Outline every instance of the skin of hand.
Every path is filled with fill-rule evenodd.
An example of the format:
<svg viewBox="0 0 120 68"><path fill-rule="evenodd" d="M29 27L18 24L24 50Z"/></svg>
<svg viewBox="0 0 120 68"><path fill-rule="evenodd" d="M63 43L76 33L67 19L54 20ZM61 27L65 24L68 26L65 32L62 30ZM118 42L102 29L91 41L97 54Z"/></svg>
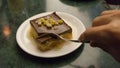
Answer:
<svg viewBox="0 0 120 68"><path fill-rule="evenodd" d="M109 11L104 11L99 15L101 16L96 17L93 21L92 27L86 29L86 31L82 33L79 39L81 41L85 41L83 42L87 41L87 42L89 41L91 46L96 47L98 47L102 49L112 55L116 60L120 62L120 10L107 10Z"/></svg>

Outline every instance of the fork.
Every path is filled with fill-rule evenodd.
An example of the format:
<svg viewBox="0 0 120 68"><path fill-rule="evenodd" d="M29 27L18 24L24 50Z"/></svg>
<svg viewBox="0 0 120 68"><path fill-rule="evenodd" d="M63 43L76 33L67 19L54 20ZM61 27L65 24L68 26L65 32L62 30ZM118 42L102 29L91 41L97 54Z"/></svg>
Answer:
<svg viewBox="0 0 120 68"><path fill-rule="evenodd" d="M52 38L56 38L57 40L57 38L61 39L65 41L73 42L82 43L80 40L71 40L64 38L61 36L57 34L53 33L46 33L41 36L51 36Z"/></svg>

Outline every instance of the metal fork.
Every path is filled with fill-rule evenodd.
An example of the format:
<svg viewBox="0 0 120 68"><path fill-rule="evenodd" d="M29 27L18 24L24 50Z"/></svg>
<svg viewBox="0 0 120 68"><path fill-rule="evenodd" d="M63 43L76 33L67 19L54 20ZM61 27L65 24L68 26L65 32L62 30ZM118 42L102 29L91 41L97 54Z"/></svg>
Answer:
<svg viewBox="0 0 120 68"><path fill-rule="evenodd" d="M57 34L53 33L46 33L41 36L51 36L52 38L56 38L57 40L57 38L61 39L65 41L73 42L82 43L81 41L77 40L71 40L64 38L61 36Z"/></svg>

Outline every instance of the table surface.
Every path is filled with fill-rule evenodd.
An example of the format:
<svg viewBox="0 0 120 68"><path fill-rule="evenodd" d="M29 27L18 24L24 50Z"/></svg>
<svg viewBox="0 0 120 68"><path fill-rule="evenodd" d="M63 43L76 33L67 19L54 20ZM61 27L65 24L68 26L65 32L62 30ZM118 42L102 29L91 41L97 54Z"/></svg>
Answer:
<svg viewBox="0 0 120 68"><path fill-rule="evenodd" d="M95 17L99 15L102 11L107 10L104 5L100 1L96 0L86 1L65 0L0 0L0 68L120 68L120 66L119 62L118 62L107 53L100 49L96 47L96 49L88 45L90 44L84 44L76 50L73 52L67 55L61 57L55 58L42 58L33 56L28 54L21 49L18 45L16 41L16 32L21 23L30 17L37 14L50 11L54 11L65 12L75 16L76 17L82 21L86 28L91 27L92 21Z"/></svg>

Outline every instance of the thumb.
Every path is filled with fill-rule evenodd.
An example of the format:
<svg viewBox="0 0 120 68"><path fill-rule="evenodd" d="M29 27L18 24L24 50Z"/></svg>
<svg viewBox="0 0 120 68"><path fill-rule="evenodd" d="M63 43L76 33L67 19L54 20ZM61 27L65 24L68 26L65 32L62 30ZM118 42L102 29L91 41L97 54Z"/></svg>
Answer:
<svg viewBox="0 0 120 68"><path fill-rule="evenodd" d="M88 42L92 40L95 40L96 41L100 39L100 38L104 38L103 37L106 33L107 27L109 26L105 25L100 26L88 28L85 32L83 32L79 38L80 41L84 42Z"/></svg>

